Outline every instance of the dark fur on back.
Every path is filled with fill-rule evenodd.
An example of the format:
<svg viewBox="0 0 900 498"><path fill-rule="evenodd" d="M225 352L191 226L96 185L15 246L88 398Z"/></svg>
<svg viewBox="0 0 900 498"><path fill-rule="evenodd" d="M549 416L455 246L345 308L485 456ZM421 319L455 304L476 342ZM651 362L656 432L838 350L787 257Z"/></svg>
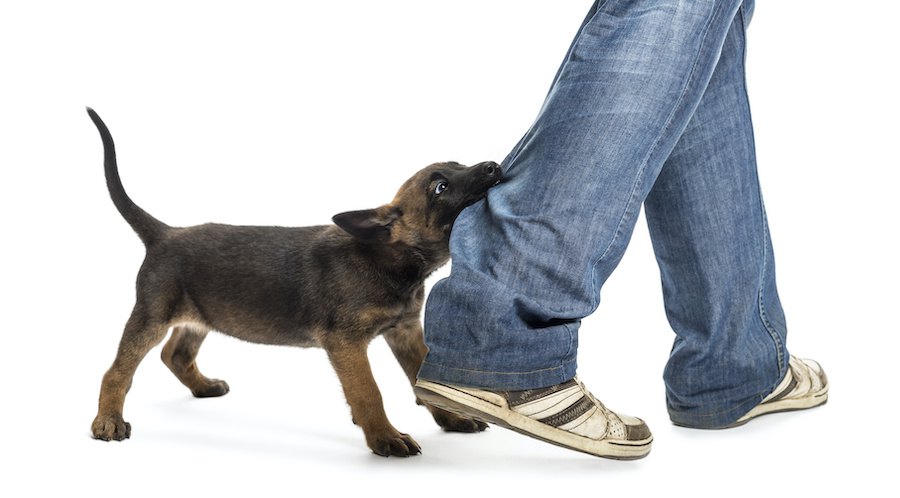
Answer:
<svg viewBox="0 0 900 498"><path fill-rule="evenodd" d="M336 226L319 226L295 228L215 225L170 229L163 239L148 249L146 268L152 269L152 275L143 269L138 277L144 281L170 278L177 287L168 292L171 303L166 306L165 321L197 321L215 330L256 343L304 346L317 345L323 332L334 330L352 330L359 334L376 335L384 330L370 330L371 323L361 323L357 309L391 310L399 317L406 310L418 310L427 269L415 263L417 258L395 248L359 241ZM138 288L155 288L139 282ZM386 320L378 329L392 326ZM221 287L235 290L223 294ZM445 261L434 261L435 267Z"/></svg>

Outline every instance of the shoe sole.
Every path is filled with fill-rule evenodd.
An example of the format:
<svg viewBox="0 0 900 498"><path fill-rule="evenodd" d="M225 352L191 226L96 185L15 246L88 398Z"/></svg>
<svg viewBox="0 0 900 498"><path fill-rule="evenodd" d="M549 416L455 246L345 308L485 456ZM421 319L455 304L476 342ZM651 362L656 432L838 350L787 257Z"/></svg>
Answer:
<svg viewBox="0 0 900 498"><path fill-rule="evenodd" d="M828 388L811 396L795 399L781 400L764 405L758 405L749 412L743 416L737 421L729 425L709 428L697 427L673 421L673 424L679 427L694 429L725 430L742 426L759 417L765 415L805 410L821 406L827 403L828 399Z"/></svg>
<svg viewBox="0 0 900 498"><path fill-rule="evenodd" d="M751 410L734 423L724 428L732 428L741 426L754 419L761 416L770 414L804 410L817 407L826 404L828 399L828 387L810 396L792 399L783 399L769 403L758 405Z"/></svg>
<svg viewBox="0 0 900 498"><path fill-rule="evenodd" d="M448 386L419 380L414 388L416 395L424 402L460 415L472 417L487 423L492 423L530 437L561 447L604 458L619 460L635 460L645 457L651 450L652 436L642 440L624 441L593 440L559 429L547 425L513 411L507 407L499 406Z"/></svg>

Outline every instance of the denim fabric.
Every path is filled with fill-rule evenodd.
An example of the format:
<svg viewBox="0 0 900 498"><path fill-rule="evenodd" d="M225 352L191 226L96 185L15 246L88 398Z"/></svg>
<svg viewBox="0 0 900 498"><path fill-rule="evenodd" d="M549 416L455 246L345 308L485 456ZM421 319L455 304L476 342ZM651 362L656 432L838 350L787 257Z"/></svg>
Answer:
<svg viewBox="0 0 900 498"><path fill-rule="evenodd" d="M753 8L751 0L599 0L591 9L568 52L535 123L504 162L505 182L491 190L486 200L464 210L454 226L451 241L453 263L450 277L434 284L425 309L425 333L429 351L419 378L493 389L527 389L560 383L575 376L578 326L599 304L601 287L622 258L643 202L663 284L666 312L677 337L664 376L670 417L678 424L700 427L721 427L738 419L773 389L786 372L785 323L775 284L773 257L757 177L752 128L744 78L745 33Z"/></svg>

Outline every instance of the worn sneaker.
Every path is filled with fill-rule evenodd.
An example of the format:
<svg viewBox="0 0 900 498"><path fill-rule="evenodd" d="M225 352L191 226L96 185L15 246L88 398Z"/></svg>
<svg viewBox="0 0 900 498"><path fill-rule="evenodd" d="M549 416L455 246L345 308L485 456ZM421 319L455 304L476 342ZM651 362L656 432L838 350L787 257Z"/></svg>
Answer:
<svg viewBox="0 0 900 498"><path fill-rule="evenodd" d="M784 378L774 391L746 414L728 427L734 427L742 425L754 418L766 414L780 412L806 409L818 406L827 402L828 396L828 382L827 377L819 364L813 360L801 359L791 356L789 360L789 369Z"/></svg>
<svg viewBox="0 0 900 498"><path fill-rule="evenodd" d="M606 458L626 460L642 458L648 454L651 448L652 437L648 427L642 420L612 412L593 396L580 381L573 379L567 382L544 388L519 391L492 391L457 386L421 380L416 383L415 392L422 401L446 410L496 424L534 438L566 448Z"/></svg>

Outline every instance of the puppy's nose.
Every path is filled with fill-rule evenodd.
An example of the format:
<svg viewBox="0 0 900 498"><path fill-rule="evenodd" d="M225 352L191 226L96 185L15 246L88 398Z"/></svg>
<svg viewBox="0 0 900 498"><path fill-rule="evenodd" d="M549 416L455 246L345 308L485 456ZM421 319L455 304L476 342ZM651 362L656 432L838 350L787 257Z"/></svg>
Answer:
<svg viewBox="0 0 900 498"><path fill-rule="evenodd" d="M475 165L475 167L481 169L488 176L499 176L501 173L501 169L499 165L495 162L491 161L487 161Z"/></svg>

